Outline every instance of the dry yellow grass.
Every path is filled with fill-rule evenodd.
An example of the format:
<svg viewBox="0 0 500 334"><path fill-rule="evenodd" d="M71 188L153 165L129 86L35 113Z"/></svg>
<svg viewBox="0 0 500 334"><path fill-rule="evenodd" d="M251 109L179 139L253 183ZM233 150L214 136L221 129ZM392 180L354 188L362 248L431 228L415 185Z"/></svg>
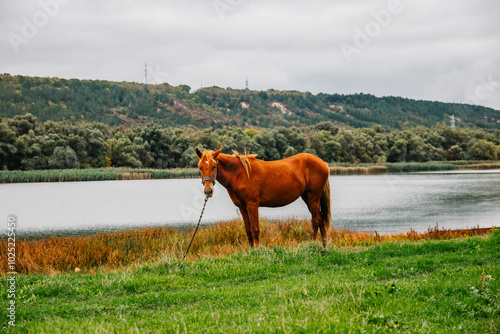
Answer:
<svg viewBox="0 0 500 334"><path fill-rule="evenodd" d="M495 169L500 168L500 163L481 163L479 164L461 165L457 165L457 168L460 169L476 169L480 170L487 169Z"/></svg>
<svg viewBox="0 0 500 334"><path fill-rule="evenodd" d="M384 166L380 166L352 167L341 167L333 166L335 167L330 167L330 174L333 175L342 175L365 174L379 174L388 172L388 168Z"/></svg>
<svg viewBox="0 0 500 334"><path fill-rule="evenodd" d="M125 172L118 176L117 179L126 180L136 180L151 179L151 174L149 173L139 173L129 172Z"/></svg>
<svg viewBox="0 0 500 334"><path fill-rule="evenodd" d="M192 235L193 229L183 231L164 227L155 227L112 232L105 232L83 236L53 236L36 240L22 239L16 240L16 272L26 274L40 273L51 274L73 271L78 268L85 272L91 273L100 268L106 270L132 265L142 262L166 257L178 259L182 258ZM239 220L234 220L200 228L191 247L187 260L208 256L222 256L249 249L243 222ZM491 228L476 228L461 230L441 230L436 226L423 233L419 233L412 230L406 233L389 235L332 228L329 235L329 247L348 247L373 245L381 242L403 240L423 240L460 237L490 233ZM296 247L302 243L311 240L312 231L310 221L293 219L269 222L263 219L261 223L261 242L264 247L282 246L287 247ZM2 259L7 259L7 242L3 238L0 244L0 255ZM0 263L0 276L5 276L8 271L6 260Z"/></svg>

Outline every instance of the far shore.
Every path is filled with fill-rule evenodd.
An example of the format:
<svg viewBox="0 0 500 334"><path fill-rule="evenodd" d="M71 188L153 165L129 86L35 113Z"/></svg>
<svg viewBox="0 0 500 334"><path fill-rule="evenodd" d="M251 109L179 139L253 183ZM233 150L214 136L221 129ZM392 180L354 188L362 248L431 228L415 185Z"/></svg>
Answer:
<svg viewBox="0 0 500 334"><path fill-rule="evenodd" d="M200 176L198 168L153 169L136 169L128 168L110 167L108 168L68 169L13 171L0 171L0 183L52 182L89 181L120 180L168 179L183 178L196 178ZM500 162L472 161L433 161L420 163L410 162L392 163L350 164L338 163L330 164L330 175L361 175L391 173L429 171L442 171L462 169L496 169L500 168Z"/></svg>

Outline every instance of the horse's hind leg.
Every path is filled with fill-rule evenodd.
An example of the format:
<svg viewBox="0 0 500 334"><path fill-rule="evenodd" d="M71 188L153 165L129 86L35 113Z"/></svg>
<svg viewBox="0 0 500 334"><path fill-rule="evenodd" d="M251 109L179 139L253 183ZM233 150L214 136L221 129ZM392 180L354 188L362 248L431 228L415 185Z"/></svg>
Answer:
<svg viewBox="0 0 500 334"><path fill-rule="evenodd" d="M309 200L307 192L304 192L301 196L305 203L306 203L309 210L312 215L312 221L311 219L313 234L312 236L314 241L316 241L318 233L319 227L319 204L314 211Z"/></svg>
<svg viewBox="0 0 500 334"><path fill-rule="evenodd" d="M322 239L322 243L324 248L328 247L327 246L327 231L325 227L322 219L320 215L319 218L319 228L321 233Z"/></svg>

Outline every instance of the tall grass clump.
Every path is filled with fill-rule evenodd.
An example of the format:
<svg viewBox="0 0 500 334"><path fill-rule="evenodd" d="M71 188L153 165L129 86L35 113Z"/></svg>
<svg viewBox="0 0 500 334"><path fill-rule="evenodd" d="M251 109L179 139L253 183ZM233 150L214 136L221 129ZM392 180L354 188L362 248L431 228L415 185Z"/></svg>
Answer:
<svg viewBox="0 0 500 334"><path fill-rule="evenodd" d="M50 274L73 271L77 268L91 272L99 268L109 269L132 265L155 259L164 258L181 259L188 245L194 229L182 230L165 227L152 227L124 231L104 232L82 236L54 236L37 239L16 239L16 272L25 274L38 273ZM242 251L246 251L249 247L243 222L239 219L214 225L201 227L198 232L191 247L188 260L209 256L218 257ZM436 226L423 233L412 231L391 235L380 235L375 232L362 232L345 229L332 228L329 237L329 247L345 247L368 246L388 241L418 241L479 235L489 233L492 229L477 228L461 230L441 230ZM294 219L273 221L262 219L261 224L261 243L264 248L281 247L297 248L300 244L311 240L312 232L310 221ZM0 258L7 258L7 242L3 238L0 243ZM7 261L1 261L0 266L0 275L5 276L8 271Z"/></svg>

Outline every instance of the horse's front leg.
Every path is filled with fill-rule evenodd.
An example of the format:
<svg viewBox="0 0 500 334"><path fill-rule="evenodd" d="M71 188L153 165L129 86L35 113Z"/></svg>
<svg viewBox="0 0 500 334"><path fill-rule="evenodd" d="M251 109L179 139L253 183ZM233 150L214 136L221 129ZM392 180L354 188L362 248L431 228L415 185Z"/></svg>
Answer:
<svg viewBox="0 0 500 334"><path fill-rule="evenodd" d="M251 227L248 213L246 207L240 207L239 209L242 216L244 222L248 240L250 247L254 248L254 241L252 235Z"/></svg>
<svg viewBox="0 0 500 334"><path fill-rule="evenodd" d="M260 236L259 221L258 213L259 205L257 204L247 204L247 210L249 218L250 228L253 240L256 247L260 247L260 243L259 234Z"/></svg>

